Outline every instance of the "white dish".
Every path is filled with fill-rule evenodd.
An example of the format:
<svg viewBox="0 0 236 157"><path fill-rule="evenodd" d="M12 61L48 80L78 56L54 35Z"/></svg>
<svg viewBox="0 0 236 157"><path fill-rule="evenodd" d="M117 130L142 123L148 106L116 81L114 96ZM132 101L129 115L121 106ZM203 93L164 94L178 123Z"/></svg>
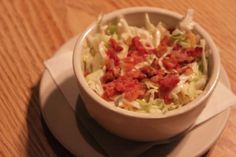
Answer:
<svg viewBox="0 0 236 157"><path fill-rule="evenodd" d="M47 70L45 70L43 74L40 86L40 102L42 113L48 127L52 133L58 140L61 144L67 148L70 152L76 156L93 157L105 156L102 154L93 147L90 144L86 139L81 132L81 128L78 127L78 123L76 119L75 113L66 101ZM220 135L224 128L229 117L230 109L227 110L216 116L195 129L188 133L181 141L177 143L174 147L170 144L152 148L152 149L145 154L145 156L161 156L161 154L168 154L168 156L177 156L181 157L186 156L199 156L206 152L215 142ZM74 37L60 48L56 53L65 53L73 50L74 44L77 37ZM230 84L227 75L222 68L220 81L230 88ZM69 77L67 81L71 81Z"/></svg>

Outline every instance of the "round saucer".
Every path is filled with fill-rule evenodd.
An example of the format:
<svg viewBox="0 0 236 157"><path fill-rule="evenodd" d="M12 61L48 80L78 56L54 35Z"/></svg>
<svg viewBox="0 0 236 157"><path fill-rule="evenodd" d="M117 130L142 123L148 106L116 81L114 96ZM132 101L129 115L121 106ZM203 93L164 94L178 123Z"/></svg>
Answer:
<svg viewBox="0 0 236 157"><path fill-rule="evenodd" d="M91 157L100 157L105 156L97 149L91 145L91 141L89 142L82 132L81 127L78 127L78 122L75 113L65 99L47 70L45 70L42 77L40 85L40 104L43 116L45 120L48 127L52 133L63 146L67 148L70 152L76 156ZM190 132L179 142L173 146L171 143L163 146L156 146L151 149L144 154L144 156L163 156L163 154L170 156L180 157L187 156L199 156L206 152L216 141L222 132L224 128L229 117L230 109L228 109L209 120ZM77 37L74 37L66 43L57 51L55 55L61 53L65 53L69 51L72 51ZM220 81L225 85L230 88L230 84L226 73L222 67Z"/></svg>

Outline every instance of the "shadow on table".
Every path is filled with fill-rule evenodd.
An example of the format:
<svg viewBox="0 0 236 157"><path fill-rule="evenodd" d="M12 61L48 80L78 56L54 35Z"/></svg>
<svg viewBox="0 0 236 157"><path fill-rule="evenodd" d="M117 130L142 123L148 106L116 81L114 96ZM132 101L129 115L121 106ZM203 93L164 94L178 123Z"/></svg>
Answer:
<svg viewBox="0 0 236 157"><path fill-rule="evenodd" d="M26 157L75 157L67 150L56 140L47 127L41 113L39 101L39 83L34 87L32 89L32 93L29 101L27 115L26 119L27 121L28 140L26 146ZM89 136L85 136L85 130L79 126L78 126L80 130L84 137L91 146L91 140ZM53 93L49 96L53 98L55 98L56 94L52 92ZM208 157L207 152L206 154L201 157Z"/></svg>
<svg viewBox="0 0 236 157"><path fill-rule="evenodd" d="M47 127L45 122L43 118L42 117L39 102L39 86L40 82L34 87L31 89L32 93L29 101L26 120L27 120L27 127L28 135L27 139L28 139L26 146L26 157L50 157L54 156L61 157L75 157L68 151L56 140Z"/></svg>

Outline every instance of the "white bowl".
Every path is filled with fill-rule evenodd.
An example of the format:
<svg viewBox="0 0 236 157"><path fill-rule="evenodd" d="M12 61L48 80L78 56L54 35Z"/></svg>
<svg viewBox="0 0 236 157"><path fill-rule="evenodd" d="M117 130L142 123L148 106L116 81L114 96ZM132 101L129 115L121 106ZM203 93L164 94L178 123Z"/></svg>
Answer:
<svg viewBox="0 0 236 157"><path fill-rule="evenodd" d="M220 71L220 61L218 49L210 36L201 26L196 23L194 29L198 33L205 39L210 50L209 59L209 77L208 82L202 94L194 100L181 108L162 114L139 113L125 110L114 106L110 104L105 100L99 96L91 89L89 87L84 77L82 66L82 60L83 51L82 46L86 36L94 31L96 23L94 22L82 33L75 46L73 57L73 64L75 75L76 75L81 96L89 113L99 124L112 133L121 137L138 141L151 141L168 139L184 131L190 127L205 106L217 83ZM183 16L171 11L158 8L148 7L134 7L132 8L127 8L115 11L108 14L104 15L104 23L111 21L120 16L122 14L130 25L139 26L144 26L144 14L148 13L153 24L156 24L160 21L164 22L168 26L174 28Z"/></svg>

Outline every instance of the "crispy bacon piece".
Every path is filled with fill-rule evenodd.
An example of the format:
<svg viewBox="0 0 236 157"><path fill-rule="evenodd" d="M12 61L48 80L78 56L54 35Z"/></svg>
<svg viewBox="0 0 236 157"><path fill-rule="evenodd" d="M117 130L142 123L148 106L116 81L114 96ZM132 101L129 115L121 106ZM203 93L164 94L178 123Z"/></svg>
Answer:
<svg viewBox="0 0 236 157"><path fill-rule="evenodd" d="M173 75L174 74L170 75L167 75L166 77L159 81L160 87L160 93L161 97L163 97L167 95L169 95L170 92L175 88L179 81L179 79L177 75Z"/></svg>
<svg viewBox="0 0 236 157"><path fill-rule="evenodd" d="M194 57L194 58L198 58L202 56L202 50L204 50L200 47L197 47L188 51L187 52L188 55Z"/></svg>
<svg viewBox="0 0 236 157"><path fill-rule="evenodd" d="M165 93L170 91L176 86L179 81L179 79L177 75L168 75L160 81L160 90Z"/></svg>
<svg viewBox="0 0 236 157"><path fill-rule="evenodd" d="M104 92L103 97L109 99L117 94L118 94L115 88L115 84L112 82L108 82L110 83L104 84L103 85Z"/></svg>
<svg viewBox="0 0 236 157"><path fill-rule="evenodd" d="M109 40L110 47L112 48L117 52L121 52L123 49L120 45L119 46L115 39L111 38Z"/></svg>
<svg viewBox="0 0 236 157"><path fill-rule="evenodd" d="M162 75L164 74L160 73L156 75L152 77L151 76L151 81L155 83L158 83L159 85L160 81L161 80L162 80L164 76Z"/></svg>
<svg viewBox="0 0 236 157"><path fill-rule="evenodd" d="M175 61L179 64L191 63L194 59L193 57L188 55L187 52L187 50L181 50L177 51L173 51L170 55L169 57L173 60L174 63Z"/></svg>
<svg viewBox="0 0 236 157"><path fill-rule="evenodd" d="M154 59L151 65L153 67L159 70L160 69L160 65L159 64L158 59Z"/></svg>
<svg viewBox="0 0 236 157"><path fill-rule="evenodd" d="M144 57L139 55L137 51L133 51L133 52L129 54L129 56L124 59L124 66L125 72L128 72L132 70L136 64L137 64L143 61L144 59Z"/></svg>
<svg viewBox="0 0 236 157"><path fill-rule="evenodd" d="M173 47L173 51L177 51L181 49L183 47L179 44L175 44Z"/></svg>
<svg viewBox="0 0 236 157"><path fill-rule="evenodd" d="M104 62L106 70L107 71L112 70L113 69L115 65L114 64L114 60L110 59L105 60L105 64Z"/></svg>
<svg viewBox="0 0 236 157"><path fill-rule="evenodd" d="M107 83L112 81L119 77L120 75L121 70L119 66L116 66L111 69L109 68L110 69L106 69L106 71L102 78L101 77L101 81L104 83Z"/></svg>
<svg viewBox="0 0 236 157"><path fill-rule="evenodd" d="M117 66L118 64L119 66L120 60L117 55L113 48L109 48L106 53L107 53L108 57L113 60L114 60L114 64Z"/></svg>
<svg viewBox="0 0 236 157"><path fill-rule="evenodd" d="M184 69L184 74L187 75L191 75L193 72L192 68L190 67L188 67Z"/></svg>
<svg viewBox="0 0 236 157"><path fill-rule="evenodd" d="M132 52L133 50L137 50L135 51L139 52L140 55L143 55L147 53L145 48L141 42L139 37L137 36L135 37L133 37L132 40L131 45L129 47L129 51Z"/></svg>
<svg viewBox="0 0 236 157"><path fill-rule="evenodd" d="M131 72L127 73L127 77L128 76L135 79L141 80L147 77L146 75L139 70L134 70L136 71L129 71Z"/></svg>
<svg viewBox="0 0 236 157"><path fill-rule="evenodd" d="M118 56L117 57L117 53L118 53L124 49L119 45L118 44L113 38L110 38L109 41L110 48L107 49L106 54L108 55L109 59L113 60L115 65L116 65L116 66L120 64L120 60Z"/></svg>
<svg viewBox="0 0 236 157"><path fill-rule="evenodd" d="M163 61L163 65L164 63L165 68L169 70L178 68L179 66L178 61L176 59L172 57L173 58L165 58Z"/></svg>
<svg viewBox="0 0 236 157"><path fill-rule="evenodd" d="M128 87L124 93L124 98L130 101L132 101L143 96L144 96L146 90L144 85L141 83L136 83L135 85L131 86Z"/></svg>
<svg viewBox="0 0 236 157"><path fill-rule="evenodd" d="M161 41L159 46L158 46L156 55L159 57L161 57L167 50L168 45L170 41L168 36L164 36Z"/></svg>
<svg viewBox="0 0 236 157"><path fill-rule="evenodd" d="M103 85L104 92L104 96L105 98L109 98L121 93L124 93L124 97L128 100L131 101L143 96L144 96L146 89L143 83L139 82L138 80L133 78L129 76L122 76L117 79Z"/></svg>
<svg viewBox="0 0 236 157"><path fill-rule="evenodd" d="M103 83L107 83L112 81L116 78L115 77L112 71L107 71L103 76L101 79L101 80Z"/></svg>
<svg viewBox="0 0 236 157"><path fill-rule="evenodd" d="M143 71L141 72L147 75L147 77L151 77L157 74L158 73L158 69L155 68L151 66L146 66L144 67L139 70Z"/></svg>

